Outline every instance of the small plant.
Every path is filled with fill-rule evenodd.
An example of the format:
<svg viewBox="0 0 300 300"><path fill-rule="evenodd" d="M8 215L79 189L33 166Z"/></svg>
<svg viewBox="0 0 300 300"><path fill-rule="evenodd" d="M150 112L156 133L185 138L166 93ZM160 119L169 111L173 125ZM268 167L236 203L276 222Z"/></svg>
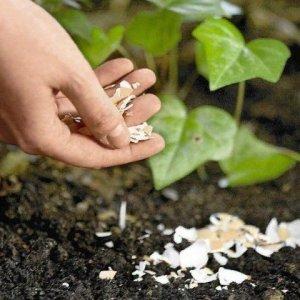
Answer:
<svg viewBox="0 0 300 300"><path fill-rule="evenodd" d="M78 10L65 6L62 0L57 0L57 5L51 7L50 11L71 34L85 56L94 67L100 64L113 52L117 50L128 57L131 47L137 47L143 51L146 63L159 75L157 88L161 95L162 109L150 122L166 141L166 149L149 160L156 188L161 189L185 176L209 161L218 161L227 178L220 181L221 186L237 186L257 183L277 178L300 160L300 155L289 150L273 146L258 140L248 128L240 125L244 99L246 81L255 78L260 78L274 83L278 81L290 54L289 50L282 42L272 39L258 39L246 43L240 31L230 22L223 18L239 12L239 8L221 0L148 0L158 8L151 11L143 11L136 14L125 28L119 25L106 32L88 22L84 14ZM234 118L224 110L211 106L201 106L189 112L180 95L186 95L187 87L191 86L191 77L179 88L178 83L178 64L179 56L178 45L182 38L181 28L183 23L191 21L201 22L193 31L192 35L195 39L195 62L197 71L209 81L209 86L212 91L231 84L239 84ZM120 44L124 36L126 47Z"/></svg>

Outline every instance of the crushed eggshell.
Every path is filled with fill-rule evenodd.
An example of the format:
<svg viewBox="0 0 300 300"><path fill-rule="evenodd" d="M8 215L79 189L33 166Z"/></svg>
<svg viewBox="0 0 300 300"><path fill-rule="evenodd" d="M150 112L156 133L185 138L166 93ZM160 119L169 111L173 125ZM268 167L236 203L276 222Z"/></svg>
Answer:
<svg viewBox="0 0 300 300"><path fill-rule="evenodd" d="M133 95L131 95L129 96L120 102L120 103L117 108L118 108L118 111L122 114L126 111L130 109L130 108L134 106L133 105L132 101L137 97Z"/></svg>
<svg viewBox="0 0 300 300"><path fill-rule="evenodd" d="M179 257L180 255L180 266L183 268L188 268L192 267L197 268L201 268L205 266L208 260L208 247L206 242L201 240L198 240L180 252Z"/></svg>
<svg viewBox="0 0 300 300"><path fill-rule="evenodd" d="M109 241L105 243L105 246L109 248L113 248L114 247L114 243L111 241Z"/></svg>
<svg viewBox="0 0 300 300"><path fill-rule="evenodd" d="M69 288L70 285L68 284L70 283L64 282L62 284L63 287L68 288Z"/></svg>
<svg viewBox="0 0 300 300"><path fill-rule="evenodd" d="M218 278L221 285L225 285L225 286L229 285L234 282L234 283L241 284L243 281L251 279L250 278L250 276L249 276L237 271L229 269L226 269L222 267L220 267L218 271Z"/></svg>
<svg viewBox="0 0 300 300"><path fill-rule="evenodd" d="M213 273L211 269L207 268L202 268L204 269L195 269L190 271L191 274L194 279L197 283L206 283L217 280L218 276L218 275Z"/></svg>
<svg viewBox="0 0 300 300"><path fill-rule="evenodd" d="M180 256L178 251L172 246L166 248L162 255L164 259L164 261L168 263L171 267L172 268L177 268L180 264Z"/></svg>
<svg viewBox="0 0 300 300"><path fill-rule="evenodd" d="M133 93L141 84L137 82L131 84L125 80L123 80L118 84L114 84L104 88L106 90L115 89L114 95L110 99L117 107L119 112L122 114L127 111L133 106L132 101L137 97ZM130 139L131 143L137 143L141 141L149 140L151 138L153 127L145 122L139 125L129 127ZM75 128L79 133L84 135L91 136L91 132L85 125L82 120L82 118L78 116L74 116L70 114L66 114L61 120L71 128Z"/></svg>
<svg viewBox="0 0 300 300"><path fill-rule="evenodd" d="M100 238L103 238L108 237L112 235L112 232L110 231L106 231L108 232L95 232L95 235Z"/></svg>
<svg viewBox="0 0 300 300"><path fill-rule="evenodd" d="M122 201L120 206L119 219L119 226L122 231L125 229L126 225L126 213L127 203L126 201Z"/></svg>
<svg viewBox="0 0 300 300"><path fill-rule="evenodd" d="M178 201L179 199L179 195L177 191L175 189L171 188L164 188L166 189L162 190L162 195L168 199L172 200L173 201Z"/></svg>
<svg viewBox="0 0 300 300"><path fill-rule="evenodd" d="M111 98L110 96L110 101L111 99L112 103L116 104L122 100L132 95L133 91L137 88L135 83L134 86L128 82L124 80L118 84L105 89L117 88L116 89L114 94Z"/></svg>
<svg viewBox="0 0 300 300"><path fill-rule="evenodd" d="M104 270L99 273L99 278L102 280L110 280L114 279L115 275L116 275L117 271L115 271L111 268L108 269L110 270Z"/></svg>
<svg viewBox="0 0 300 300"><path fill-rule="evenodd" d="M137 142L142 141L149 140L150 139L152 135L153 127L147 124L147 122L145 122L139 125L129 127L130 142L135 143L139 143Z"/></svg>
<svg viewBox="0 0 300 300"><path fill-rule="evenodd" d="M172 229L167 228L163 230L162 233L163 235L168 236L173 234L174 232L174 230Z"/></svg>
<svg viewBox="0 0 300 300"><path fill-rule="evenodd" d="M170 242L164 245L165 251L161 254L157 251L153 252L150 256L144 256L145 261L140 262L136 269L132 274L138 277L133 281L142 281L145 275L152 276L153 279L162 284L168 284L171 277L176 279L186 277L187 268L193 268L189 271L191 278L185 278L185 288L192 289L203 283L219 280L220 284L216 289L221 290L228 289L228 285L232 283L240 284L246 280L250 280L251 277L238 271L220 267L217 273L206 267L210 254L222 266L226 265L229 258L237 258L241 256L250 248L254 249L258 253L264 256L270 256L275 252L279 251L282 247L289 246L295 247L299 245L300 239L299 229L300 223L300 219L286 223L278 223L277 219L272 219L268 225L265 233L261 233L257 226L245 224L240 218L224 213L217 213L210 217L211 224L199 229L179 226L175 229L173 237L175 244ZM150 270L146 270L146 266L151 264L156 265L160 263L166 263L172 268L169 275L156 276L156 272ZM180 251L176 249L184 239L192 244ZM159 224L157 227L161 235L164 235L165 225ZM177 271L173 270L178 267Z"/></svg>
<svg viewBox="0 0 300 300"><path fill-rule="evenodd" d="M197 232L195 228L191 228L189 229L182 226L178 226L175 230L174 239L175 243L181 243L184 238L190 242L196 241L197 239Z"/></svg>
<svg viewBox="0 0 300 300"><path fill-rule="evenodd" d="M140 261L138 265L135 266L136 269L133 273L132 271L132 275L137 276L139 277L134 280L136 281L142 281L142 277L146 274L146 266L150 264L148 261Z"/></svg>
<svg viewBox="0 0 300 300"><path fill-rule="evenodd" d="M216 252L217 253L213 253L213 256L216 261L221 265L223 266L227 264L228 260L228 258L224 256L220 253Z"/></svg>
<svg viewBox="0 0 300 300"><path fill-rule="evenodd" d="M230 249L229 249L223 252L226 253L228 257L233 258L238 258L244 254L247 250L247 246L246 248L242 243L239 242L235 243L235 250L237 251L234 251Z"/></svg>
<svg viewBox="0 0 300 300"><path fill-rule="evenodd" d="M163 275L159 276L155 276L152 278L156 279L154 280L162 284L167 284L169 283L169 279L167 275Z"/></svg>

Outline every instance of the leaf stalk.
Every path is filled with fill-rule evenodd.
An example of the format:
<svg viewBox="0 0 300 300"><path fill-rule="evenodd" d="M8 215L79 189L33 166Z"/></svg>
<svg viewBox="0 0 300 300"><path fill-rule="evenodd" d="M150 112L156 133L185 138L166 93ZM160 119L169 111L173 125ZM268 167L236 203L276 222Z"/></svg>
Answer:
<svg viewBox="0 0 300 300"><path fill-rule="evenodd" d="M234 116L235 120L238 126L240 123L240 121L242 113L244 103L245 93L245 81L243 81L238 84L238 91L236 104Z"/></svg>
<svg viewBox="0 0 300 300"><path fill-rule="evenodd" d="M178 46L177 46L171 50L169 57L170 61L169 66L169 91L173 93L176 93L178 89L178 77L179 73L178 68Z"/></svg>

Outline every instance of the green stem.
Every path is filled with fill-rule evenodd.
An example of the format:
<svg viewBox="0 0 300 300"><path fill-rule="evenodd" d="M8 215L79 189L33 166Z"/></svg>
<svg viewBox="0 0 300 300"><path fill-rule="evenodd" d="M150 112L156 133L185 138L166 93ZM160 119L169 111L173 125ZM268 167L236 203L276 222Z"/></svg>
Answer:
<svg viewBox="0 0 300 300"><path fill-rule="evenodd" d="M149 69L150 69L155 73L157 72L157 68L155 60L152 54L148 53L145 50L145 57L146 63Z"/></svg>
<svg viewBox="0 0 300 300"><path fill-rule="evenodd" d="M237 124L239 125L240 123L241 116L244 103L245 93L245 81L241 82L240 82L238 86L238 91L236 105L235 112L234 116Z"/></svg>
<svg viewBox="0 0 300 300"><path fill-rule="evenodd" d="M179 92L179 95L182 100L186 100L185 99L188 95L195 82L199 76L199 75L197 71L198 70L194 70L193 72L187 79L183 85L183 86Z"/></svg>
<svg viewBox="0 0 300 300"><path fill-rule="evenodd" d="M178 68L178 48L177 46L171 50L169 57L170 57L169 68L169 91L173 93L176 93L178 89L178 73L179 75Z"/></svg>
<svg viewBox="0 0 300 300"><path fill-rule="evenodd" d="M120 45L117 50L118 50L119 53L123 56L131 60L136 67L136 63L134 59L133 58L133 57L129 52L124 46Z"/></svg>
<svg viewBox="0 0 300 300"><path fill-rule="evenodd" d="M111 0L110 3L110 10L116 12L120 13L124 13L130 4L131 0Z"/></svg>
<svg viewBox="0 0 300 300"><path fill-rule="evenodd" d="M202 181L207 181L208 177L208 175L206 171L205 165L200 166L197 170L197 173L199 177Z"/></svg>

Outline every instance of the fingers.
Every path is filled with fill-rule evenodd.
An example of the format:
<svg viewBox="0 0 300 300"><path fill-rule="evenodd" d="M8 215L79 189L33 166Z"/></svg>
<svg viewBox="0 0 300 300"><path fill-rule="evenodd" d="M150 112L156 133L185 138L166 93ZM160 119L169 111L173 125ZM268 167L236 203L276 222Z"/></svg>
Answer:
<svg viewBox="0 0 300 300"><path fill-rule="evenodd" d="M64 83L61 87L61 91L66 95L73 104L86 125L97 141L101 141L105 136L113 148L121 148L129 144L129 135L127 127L122 117L115 106L109 100L106 94L100 85L96 77L92 71L85 71L79 70L82 72L74 74L75 73L69 74L69 75Z"/></svg>
<svg viewBox="0 0 300 300"><path fill-rule="evenodd" d="M57 109L59 118L60 117L62 117L67 114L70 114L74 116L78 116L78 114L77 110L70 100L68 98L64 97L62 98L56 99Z"/></svg>
<svg viewBox="0 0 300 300"><path fill-rule="evenodd" d="M140 70L136 70L129 74L123 77L121 80L124 80L130 83L139 83L139 87L133 91L133 95L137 96L141 94L146 90L150 88L156 81L156 77L154 72L149 69L138 69ZM109 96L111 96L115 93L115 88L113 88L109 90L105 92L107 92Z"/></svg>
<svg viewBox="0 0 300 300"><path fill-rule="evenodd" d="M133 64L129 59L123 58L119 58L107 62L103 64L99 67L94 70L95 73L101 86L105 86L110 85L121 79L123 77L129 73L133 71ZM58 100L66 98L67 97L60 92L56 95L56 100Z"/></svg>
<svg viewBox="0 0 300 300"><path fill-rule="evenodd" d="M122 80L125 80L131 83L133 83L137 82L140 84L138 88L133 91L133 94L137 96L141 94L155 84L156 80L156 76L154 72L152 70L148 69L139 69L125 76Z"/></svg>
<svg viewBox="0 0 300 300"><path fill-rule="evenodd" d="M101 147L97 142L90 138L79 134L72 134L67 142L61 148L59 152L54 154L53 157L57 159L76 166L91 168L101 168L124 164L144 159L156 154L164 148L164 140L158 135L154 134L150 140L136 144L132 144L122 149L113 149L113 150Z"/></svg>
<svg viewBox="0 0 300 300"><path fill-rule="evenodd" d="M133 71L134 67L132 62L128 59L124 58L118 58L107 62L103 64L99 67L94 70L95 73L101 85L104 86L110 85L114 83L119 80L127 74Z"/></svg>
<svg viewBox="0 0 300 300"><path fill-rule="evenodd" d="M137 125L146 121L159 111L161 107L161 103L158 97L152 94L145 94L133 100L132 105L133 103L133 107L124 113L124 118L127 125L128 126L130 126Z"/></svg>
<svg viewBox="0 0 300 300"><path fill-rule="evenodd" d="M133 100L132 104L133 104L132 108L125 112L123 116L128 127L129 126L137 125L146 121L159 111L161 107L160 101L158 97L152 94L145 94ZM58 110L58 116L62 117L70 113L72 116L78 116L78 112L74 106L67 98L57 100Z"/></svg>

